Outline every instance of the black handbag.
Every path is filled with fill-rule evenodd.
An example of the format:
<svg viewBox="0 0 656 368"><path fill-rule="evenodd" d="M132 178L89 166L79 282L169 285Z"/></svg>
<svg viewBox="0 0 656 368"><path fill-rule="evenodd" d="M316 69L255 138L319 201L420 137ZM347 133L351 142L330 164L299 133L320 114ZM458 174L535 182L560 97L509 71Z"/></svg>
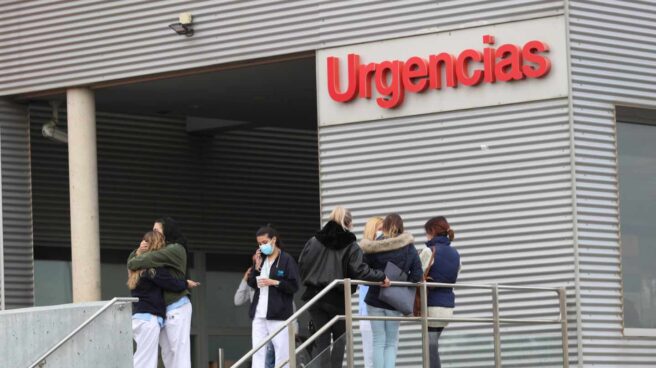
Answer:
<svg viewBox="0 0 656 368"><path fill-rule="evenodd" d="M388 304L404 315L413 315L415 297L417 289L415 286L410 287L404 286L392 286L387 288L380 288L379 295L380 300ZM405 272L393 263L387 262L384 272L390 281L407 281L408 277L407 273Z"/></svg>

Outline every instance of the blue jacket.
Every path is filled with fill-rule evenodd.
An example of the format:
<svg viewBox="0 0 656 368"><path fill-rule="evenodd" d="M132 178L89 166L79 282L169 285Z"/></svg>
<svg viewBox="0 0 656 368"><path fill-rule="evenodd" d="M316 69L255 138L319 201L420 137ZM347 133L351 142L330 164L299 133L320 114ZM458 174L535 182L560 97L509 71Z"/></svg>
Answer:
<svg viewBox="0 0 656 368"><path fill-rule="evenodd" d="M435 247L436 252L434 262L428 274L430 281L438 283L448 283L455 284L457 280L460 267L460 256L457 250L450 246L450 241L448 237L444 236L437 236L426 243L427 247ZM428 306L433 306L455 308L455 295L452 288L430 288L428 294Z"/></svg>
<svg viewBox="0 0 656 368"><path fill-rule="evenodd" d="M293 257L286 252L280 251L279 255L272 263L269 274L262 276L267 276L271 279L280 281L280 285L269 287L268 296L267 313L266 320L287 320L293 313L293 296L299 288L299 273L297 264ZM248 277L247 284L255 290L254 296L250 307L249 316L253 320L259 302L260 290L257 286L256 276L260 276L260 272L254 266Z"/></svg>
<svg viewBox="0 0 656 368"><path fill-rule="evenodd" d="M391 262L407 273L409 282L420 282L423 274L421 263L418 253L413 243L414 240L409 233L405 233L393 238L370 241L362 241L360 244L365 252L365 261L372 269L384 270L386 266L387 262ZM389 310L394 310L394 308L388 304L383 302L378 298L380 286L370 286L365 301L368 305Z"/></svg>

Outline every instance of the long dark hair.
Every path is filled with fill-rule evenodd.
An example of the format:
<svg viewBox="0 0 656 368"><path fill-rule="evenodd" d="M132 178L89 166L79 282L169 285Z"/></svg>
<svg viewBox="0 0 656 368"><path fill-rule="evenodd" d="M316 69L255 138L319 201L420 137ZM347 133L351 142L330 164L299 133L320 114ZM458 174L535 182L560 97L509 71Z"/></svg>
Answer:
<svg viewBox="0 0 656 368"><path fill-rule="evenodd" d="M404 225L401 216L396 213L391 213L384 218L382 225L382 229L385 235L390 238L398 236L404 232Z"/></svg>
<svg viewBox="0 0 656 368"><path fill-rule="evenodd" d="M166 216L155 220L156 223L162 224L166 244L170 244L174 243L181 244L186 250L187 246L187 239L182 233L177 222L173 218Z"/></svg>
<svg viewBox="0 0 656 368"><path fill-rule="evenodd" d="M283 249L283 243L279 235L278 231L274 228L273 228L271 224L268 224L264 226L259 228L256 232L256 237L266 235L271 239L275 237L276 239L276 245L279 249Z"/></svg>

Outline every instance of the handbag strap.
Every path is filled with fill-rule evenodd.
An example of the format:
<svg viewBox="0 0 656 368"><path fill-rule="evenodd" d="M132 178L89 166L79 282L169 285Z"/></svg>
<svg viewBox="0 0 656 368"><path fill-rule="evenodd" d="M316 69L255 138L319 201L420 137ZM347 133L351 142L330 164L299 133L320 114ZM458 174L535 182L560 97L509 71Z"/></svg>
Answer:
<svg viewBox="0 0 656 368"><path fill-rule="evenodd" d="M435 257L437 252L437 248L434 246L430 247L431 251L432 249L431 256L428 266L424 272L424 276L423 274L424 281L426 281L428 277L428 275L434 263Z"/></svg>

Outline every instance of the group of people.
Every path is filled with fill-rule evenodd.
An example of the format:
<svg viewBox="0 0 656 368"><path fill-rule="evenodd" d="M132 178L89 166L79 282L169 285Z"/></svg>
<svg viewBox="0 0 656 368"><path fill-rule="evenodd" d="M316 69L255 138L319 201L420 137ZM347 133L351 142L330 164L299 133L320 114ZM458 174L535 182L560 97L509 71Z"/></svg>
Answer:
<svg viewBox="0 0 656 368"><path fill-rule="evenodd" d="M127 264L128 272L128 286L133 297L138 297L139 301L133 304L132 326L136 349L133 358L134 368L156 368L158 364L158 344L161 348L161 357L166 368L191 368L190 341L192 306L189 298L190 290L196 287L200 284L187 278L188 255L186 238L182 234L176 222L169 217L156 220L151 231L145 234L138 248L130 254Z"/></svg>
<svg viewBox="0 0 656 368"><path fill-rule="evenodd" d="M376 269L384 269L388 262L397 265L407 276L407 281L414 282L425 281L455 284L461 267L460 254L451 245L455 235L446 218L440 216L429 219L424 226L427 239L426 246L419 254L416 250L412 234L404 231L403 221L398 214L390 214L384 218L378 217L370 218L365 225L363 237L359 244L364 254L364 262ZM359 323L363 342L364 363L366 368L389 368L395 366L398 342L399 321L363 321ZM372 316L388 316L397 317L403 314L379 298L379 286L368 287L361 285L359 292L359 304L360 314ZM435 318L452 318L455 302L455 295L452 288L429 288L427 303L428 307L427 316ZM439 355L438 340L444 328L449 323L444 321L429 321L430 368L441 368Z"/></svg>
<svg viewBox="0 0 656 368"><path fill-rule="evenodd" d="M362 240L358 243L352 231L353 221L350 211L340 206L333 210L328 221L305 245L297 262L284 248L282 239L276 230L268 225L258 229L255 235L257 246L252 265L247 271L235 296L235 305L251 302L249 313L252 323L252 345L257 348L270 334L282 329L267 346L259 349L252 357L252 368L276 367L289 358L289 337L285 322L295 312L294 295L302 285L305 289L301 299L308 302L334 280L347 278L379 283L371 287L359 286L360 313L372 316L401 316L402 314L380 297L380 289L390 287L391 281L384 271L390 263L401 270L410 282L428 281L455 284L461 267L459 252L450 246L455 234L445 217L432 217L424 226L427 239L426 247L419 253L415 247L413 235L405 231L402 218L397 214L371 218L366 224ZM186 242L174 220L166 218L155 221L153 230L145 235L140 247L131 254L128 261L129 276L128 285L133 295L141 299L133 308L133 331L137 345L134 357L134 367L154 368L157 364L157 344L161 345L163 362L166 368L190 367L190 350L189 337L192 310L188 291L199 285L186 276L187 257ZM366 368L389 368L395 366L400 321L372 320L360 322ZM316 340L314 351L322 368L341 368L343 364L345 323L341 321L334 324ZM333 288L309 309L312 324L318 331L336 316L345 314L344 288ZM455 297L452 288L429 288L428 317L451 318L455 305ZM430 351L430 368L440 367L438 340L447 323L431 321L429 325Z"/></svg>
<svg viewBox="0 0 656 368"><path fill-rule="evenodd" d="M250 310L253 346L258 347L267 336L283 327L283 332L275 336L268 348L262 348L253 356L252 367L259 368L277 366L289 358L288 334L283 322L293 315L293 296L302 284L305 288L302 299L307 302L323 291L326 286L336 279L348 278L381 283L370 287L360 286L360 313L372 316L402 316L400 312L379 297L380 289L389 287L391 283L384 271L388 263L392 263L406 274L409 282L419 282L424 279L441 283L456 283L460 267L460 255L451 245L454 233L445 217L430 218L425 225L426 236L429 240L420 254L415 247L413 235L404 231L403 219L397 214L372 218L366 224L362 240L358 243L355 235L351 232L353 221L350 212L341 206L333 210L327 223L305 244L297 265L293 257L283 251L279 234L269 226L259 229L256 234L258 247L253 257L253 263L237 293L245 295L248 286L254 291ZM361 321L365 367L388 368L395 366L400 321ZM338 322L318 338L314 350L321 368L341 368L343 363L345 322ZM336 316L345 314L344 288L334 288L309 308L312 323L318 331ZM455 305L455 297L452 288L430 288L428 295L428 317L451 318ZM431 368L440 367L438 340L447 322L430 321L429 326Z"/></svg>

